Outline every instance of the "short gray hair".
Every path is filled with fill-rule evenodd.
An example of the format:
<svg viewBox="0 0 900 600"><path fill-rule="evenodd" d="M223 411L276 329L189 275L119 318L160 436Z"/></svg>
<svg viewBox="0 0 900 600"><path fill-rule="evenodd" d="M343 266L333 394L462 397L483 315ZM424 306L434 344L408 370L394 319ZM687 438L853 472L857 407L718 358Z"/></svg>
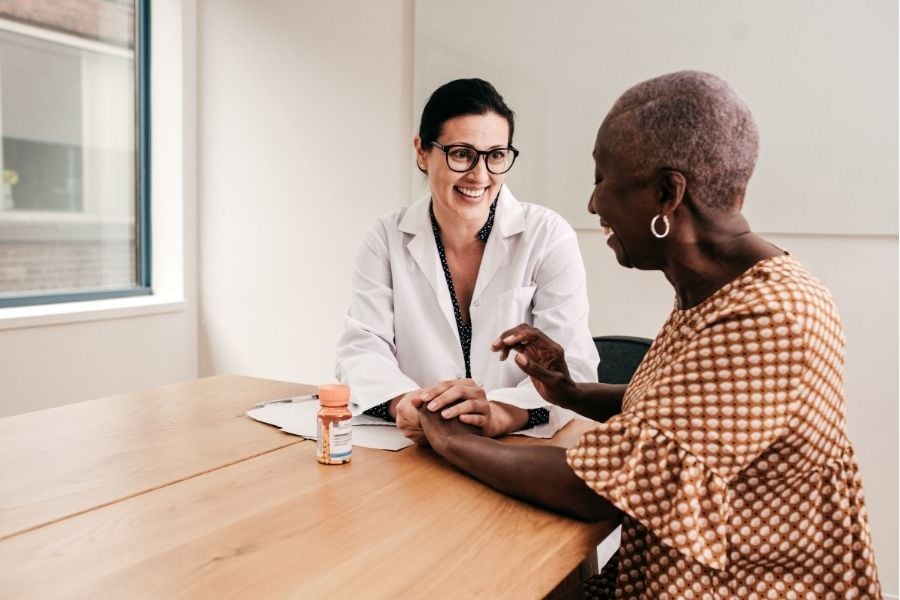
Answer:
<svg viewBox="0 0 900 600"><path fill-rule="evenodd" d="M714 208L729 209L740 207L748 181L753 172L758 154L759 134L753 115L745 103L725 81L711 74L697 71L682 71L656 77L633 86L616 101L604 121L607 148L634 167L639 174L648 175L666 167L683 172L689 181L688 190L694 200Z"/></svg>

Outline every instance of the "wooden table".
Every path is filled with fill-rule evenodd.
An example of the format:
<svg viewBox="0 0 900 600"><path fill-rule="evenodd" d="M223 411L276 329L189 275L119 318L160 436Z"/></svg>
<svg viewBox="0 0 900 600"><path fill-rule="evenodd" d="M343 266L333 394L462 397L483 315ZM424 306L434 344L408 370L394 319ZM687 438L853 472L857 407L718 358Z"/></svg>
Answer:
<svg viewBox="0 0 900 600"><path fill-rule="evenodd" d="M1 419L0 422L0 598L98 597L489 598L540 598L553 590L612 529L613 523L587 524L561 517L499 494L451 468L427 448L411 447L395 453L355 447L351 464L325 467L316 462L314 444L244 417L244 410L256 402L310 392L312 386L233 376L221 376ZM586 422L574 422L549 443L572 445Z"/></svg>

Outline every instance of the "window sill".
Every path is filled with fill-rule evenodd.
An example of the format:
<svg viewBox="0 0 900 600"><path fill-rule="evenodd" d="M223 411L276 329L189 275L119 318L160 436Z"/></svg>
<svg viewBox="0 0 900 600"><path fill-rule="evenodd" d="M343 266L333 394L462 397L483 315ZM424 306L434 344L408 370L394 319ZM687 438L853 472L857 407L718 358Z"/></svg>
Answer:
<svg viewBox="0 0 900 600"><path fill-rule="evenodd" d="M165 294L77 302L4 308L0 309L0 330L48 326L80 322L126 318L183 311L186 307L186 301L181 295Z"/></svg>

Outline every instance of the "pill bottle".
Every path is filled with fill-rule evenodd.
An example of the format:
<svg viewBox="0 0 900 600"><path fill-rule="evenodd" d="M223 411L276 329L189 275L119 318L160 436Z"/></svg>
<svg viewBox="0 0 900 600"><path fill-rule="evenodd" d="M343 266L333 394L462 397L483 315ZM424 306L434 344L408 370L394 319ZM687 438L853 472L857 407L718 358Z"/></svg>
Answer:
<svg viewBox="0 0 900 600"><path fill-rule="evenodd" d="M318 395L320 406L317 416L317 437L316 448L318 461L323 464L342 464L351 461L352 445L351 413L348 407L350 392L349 386L341 384L328 384L318 386Z"/></svg>

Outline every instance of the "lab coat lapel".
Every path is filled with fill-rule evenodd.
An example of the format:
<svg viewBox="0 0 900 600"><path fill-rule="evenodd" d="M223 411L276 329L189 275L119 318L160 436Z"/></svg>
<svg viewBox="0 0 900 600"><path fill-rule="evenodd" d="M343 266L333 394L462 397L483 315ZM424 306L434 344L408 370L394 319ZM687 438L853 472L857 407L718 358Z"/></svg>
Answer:
<svg viewBox="0 0 900 600"><path fill-rule="evenodd" d="M429 214L430 194L410 206L399 225L400 231L412 235L406 247L413 260L431 287L440 310L458 341L459 337L449 291L437 251Z"/></svg>
<svg viewBox="0 0 900 600"><path fill-rule="evenodd" d="M486 245L473 294L473 301L480 300L481 295L490 283L503 263L509 250L509 237L521 233L524 229L524 218L523 209L520 203L514 199L505 184L501 191L495 215L494 225Z"/></svg>

